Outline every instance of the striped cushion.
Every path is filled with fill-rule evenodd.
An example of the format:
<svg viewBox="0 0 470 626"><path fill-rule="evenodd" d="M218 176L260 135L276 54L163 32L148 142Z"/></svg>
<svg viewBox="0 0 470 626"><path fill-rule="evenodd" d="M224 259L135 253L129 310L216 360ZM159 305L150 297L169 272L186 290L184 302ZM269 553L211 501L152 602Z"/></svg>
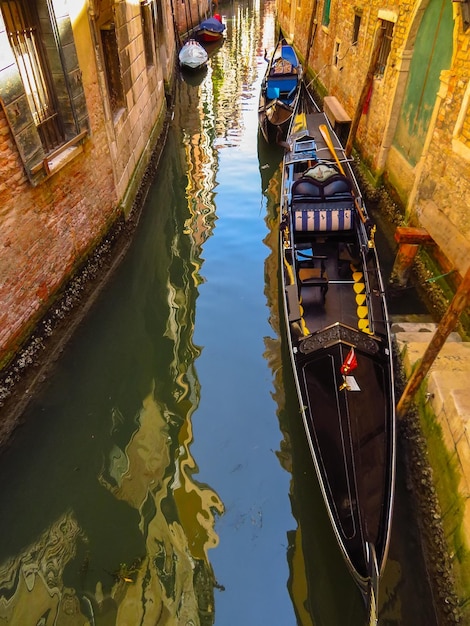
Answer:
<svg viewBox="0 0 470 626"><path fill-rule="evenodd" d="M294 227L297 232L330 232L350 230L353 228L353 209L304 209L294 211Z"/></svg>

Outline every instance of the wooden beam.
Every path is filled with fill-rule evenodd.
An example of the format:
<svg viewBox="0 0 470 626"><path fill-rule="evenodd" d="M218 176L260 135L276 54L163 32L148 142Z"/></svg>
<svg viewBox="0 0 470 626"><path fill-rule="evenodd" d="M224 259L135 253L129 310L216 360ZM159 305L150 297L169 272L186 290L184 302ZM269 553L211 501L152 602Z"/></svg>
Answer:
<svg viewBox="0 0 470 626"><path fill-rule="evenodd" d="M420 246L416 244L401 243L396 256L390 278L390 283L399 287L406 287L411 269L413 263Z"/></svg>
<svg viewBox="0 0 470 626"><path fill-rule="evenodd" d="M381 19L377 34L376 40L363 86L352 122L345 150L345 153L348 158L351 154L353 145L368 93L372 84L381 46L385 32L385 27Z"/></svg>
<svg viewBox="0 0 470 626"><path fill-rule="evenodd" d="M437 328L422 358L413 372L397 405L397 416L399 419L405 416L412 403L414 396L438 355L439 352L450 334L456 327L459 317L470 301L470 267L466 273L454 296L447 310Z"/></svg>
<svg viewBox="0 0 470 626"><path fill-rule="evenodd" d="M407 244L427 244L434 243L434 240L424 228L410 227L400 226L396 228L394 236L396 242L400 244L402 243Z"/></svg>

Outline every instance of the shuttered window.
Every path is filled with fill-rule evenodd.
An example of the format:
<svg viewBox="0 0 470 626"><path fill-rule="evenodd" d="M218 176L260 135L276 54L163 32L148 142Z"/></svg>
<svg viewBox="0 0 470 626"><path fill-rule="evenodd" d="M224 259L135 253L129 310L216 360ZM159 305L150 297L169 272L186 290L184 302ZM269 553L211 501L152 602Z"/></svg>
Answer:
<svg viewBox="0 0 470 626"><path fill-rule="evenodd" d="M322 17L322 25L327 27L328 25L329 27L330 19L331 0L324 0L324 3Z"/></svg>
<svg viewBox="0 0 470 626"><path fill-rule="evenodd" d="M54 156L65 146L69 147L86 136L88 129L88 116L69 15L55 14L53 0L0 0L0 47L4 52L0 59L0 97L21 157L30 181L37 185L50 171L49 166Z"/></svg>

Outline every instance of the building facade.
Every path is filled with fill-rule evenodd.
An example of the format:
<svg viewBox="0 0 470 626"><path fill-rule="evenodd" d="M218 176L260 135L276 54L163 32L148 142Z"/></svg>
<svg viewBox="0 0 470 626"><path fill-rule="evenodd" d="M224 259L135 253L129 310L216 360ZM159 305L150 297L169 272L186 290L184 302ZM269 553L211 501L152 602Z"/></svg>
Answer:
<svg viewBox="0 0 470 626"><path fill-rule="evenodd" d="M331 0L278 0L278 17L281 29L294 43L307 62L310 76L320 93L335 96L353 120L369 74L372 78L361 108L355 143L362 159L377 178L382 177L396 192L405 210L405 222L409 225L424 227L437 245L439 262L444 272L451 271L455 286L470 266L470 221L468 209L470 200L470 6L469 1L433 0L403 0L399 2Z"/></svg>
<svg viewBox="0 0 470 626"><path fill-rule="evenodd" d="M161 132L166 110L166 97L174 74L176 47L174 20L171 1L145 0L139 2L104 0L0 0L0 7L0 202L1 219L0 244L0 367L5 366L54 300L56 295L115 222L128 214L141 180Z"/></svg>

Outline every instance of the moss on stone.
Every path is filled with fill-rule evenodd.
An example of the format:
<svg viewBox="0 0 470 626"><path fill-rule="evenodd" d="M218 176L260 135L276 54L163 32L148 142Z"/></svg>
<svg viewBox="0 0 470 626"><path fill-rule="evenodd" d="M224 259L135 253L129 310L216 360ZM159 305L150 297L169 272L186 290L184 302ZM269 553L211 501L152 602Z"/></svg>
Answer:
<svg viewBox="0 0 470 626"><path fill-rule="evenodd" d="M458 466L458 460L455 452L449 451L444 442L442 428L426 400L425 392L421 390L418 401L421 428L426 441L429 464L432 469L432 479L440 509L434 515L441 518L443 530L449 553L456 592L459 600L459 604L464 616L463 623L470 623L470 550L466 541L463 523L465 508L465 500L459 489L461 475Z"/></svg>

